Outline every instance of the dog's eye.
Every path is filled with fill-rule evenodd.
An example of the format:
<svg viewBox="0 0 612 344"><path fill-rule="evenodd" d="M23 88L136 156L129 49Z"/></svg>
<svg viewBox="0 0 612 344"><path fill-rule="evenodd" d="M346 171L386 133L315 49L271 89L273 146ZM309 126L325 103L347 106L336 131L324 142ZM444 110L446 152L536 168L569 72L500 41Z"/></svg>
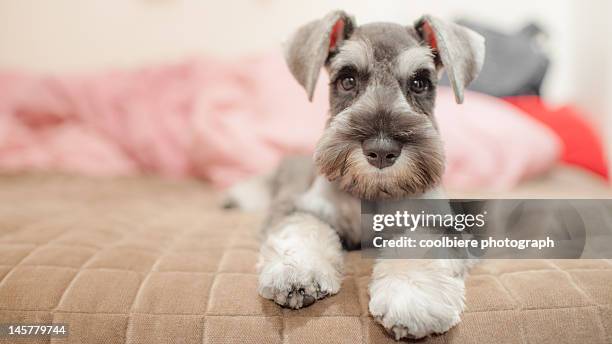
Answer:
<svg viewBox="0 0 612 344"><path fill-rule="evenodd" d="M355 88L357 82L355 78L351 76L347 76L349 77L344 77L340 80L340 84L342 88L346 91L349 91Z"/></svg>
<svg viewBox="0 0 612 344"><path fill-rule="evenodd" d="M426 78L421 76L416 76L409 81L409 85L410 89L413 93L420 94L425 92L429 90L431 86L431 85L430 81Z"/></svg>

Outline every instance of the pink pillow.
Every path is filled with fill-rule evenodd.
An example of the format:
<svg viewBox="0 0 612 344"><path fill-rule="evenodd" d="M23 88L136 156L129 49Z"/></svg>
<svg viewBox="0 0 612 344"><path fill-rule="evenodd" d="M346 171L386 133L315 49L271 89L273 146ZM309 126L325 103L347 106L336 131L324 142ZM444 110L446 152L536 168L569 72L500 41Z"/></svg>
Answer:
<svg viewBox="0 0 612 344"><path fill-rule="evenodd" d="M523 179L545 171L559 159L561 148L560 140L551 130L526 116L518 109L497 98L474 92L466 92L464 105L455 104L451 89L441 86L438 91L437 107L435 112L440 128L447 156L447 167L444 182L447 187L455 189L464 189L485 188L491 191L509 189Z"/></svg>

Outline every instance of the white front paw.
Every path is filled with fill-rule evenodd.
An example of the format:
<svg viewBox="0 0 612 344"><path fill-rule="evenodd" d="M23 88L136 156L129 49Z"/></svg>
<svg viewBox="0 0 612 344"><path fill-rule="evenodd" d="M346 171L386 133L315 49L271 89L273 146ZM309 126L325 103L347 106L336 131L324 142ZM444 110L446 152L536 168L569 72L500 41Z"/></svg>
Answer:
<svg viewBox="0 0 612 344"><path fill-rule="evenodd" d="M271 262L262 268L259 278L259 294L265 298L273 300L281 306L297 309L309 306L317 300L338 293L340 286L340 274L329 264L322 264L316 267L310 266L293 266L280 261L278 262Z"/></svg>
<svg viewBox="0 0 612 344"><path fill-rule="evenodd" d="M460 277L454 277L439 271L430 271L422 270L398 275L388 274L372 280L369 290L370 294L369 310L378 322L398 340L402 338L421 338L434 333L444 333L460 322L460 316L464 308L464 280Z"/></svg>
<svg viewBox="0 0 612 344"><path fill-rule="evenodd" d="M308 306L317 300L337 293L340 288L341 280L342 258L341 244L336 233L326 224L310 216L305 215L299 216L295 215L276 232L270 235L262 246L258 265L259 271L259 282L258 291L262 297L273 300L282 306L296 309Z"/></svg>

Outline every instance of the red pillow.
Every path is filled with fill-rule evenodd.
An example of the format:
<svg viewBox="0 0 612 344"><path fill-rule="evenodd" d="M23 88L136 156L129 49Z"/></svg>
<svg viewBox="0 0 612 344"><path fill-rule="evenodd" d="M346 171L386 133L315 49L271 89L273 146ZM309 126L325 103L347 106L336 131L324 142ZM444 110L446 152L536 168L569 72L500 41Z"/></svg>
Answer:
<svg viewBox="0 0 612 344"><path fill-rule="evenodd" d="M601 139L595 131L584 118L578 110L570 106L566 106L553 110L547 107L539 97L535 96L518 96L505 98L505 100L519 108L524 112L548 127L558 135L563 144L561 160L566 163L579 166L594 172L608 179L609 175L605 156Z"/></svg>

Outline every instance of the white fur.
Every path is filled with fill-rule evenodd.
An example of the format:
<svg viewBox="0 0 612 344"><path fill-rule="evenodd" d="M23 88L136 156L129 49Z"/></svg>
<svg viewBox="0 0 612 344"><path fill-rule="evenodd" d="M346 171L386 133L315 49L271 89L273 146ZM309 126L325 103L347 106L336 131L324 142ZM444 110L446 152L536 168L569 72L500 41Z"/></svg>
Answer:
<svg viewBox="0 0 612 344"><path fill-rule="evenodd" d="M331 118L330 127L326 130L336 130L342 127L348 126L350 119L351 114L355 112L359 108L371 109L375 109L377 105L375 94L376 87L369 85L366 89L363 95L361 95L353 105L343 110Z"/></svg>
<svg viewBox="0 0 612 344"><path fill-rule="evenodd" d="M433 60L433 55L431 51L428 47L416 46L418 47L412 47L404 51L398 56L395 64L397 77L401 78L405 78L409 77L419 69L428 69L435 72L435 66Z"/></svg>
<svg viewBox="0 0 612 344"><path fill-rule="evenodd" d="M258 291L265 298L273 300L281 305L297 309L304 306L304 297L309 296L318 299L337 293L340 287L343 262L342 248L337 234L330 226L311 215L303 214L293 214L281 223L277 229L270 233L262 246L258 263L259 277Z"/></svg>
<svg viewBox="0 0 612 344"><path fill-rule="evenodd" d="M415 260L395 260L390 259L376 261L369 289L370 295L369 309L371 314L398 340L402 338L421 338L431 334L445 332L460 322L460 315L464 308L464 295L465 289L464 278L469 262L457 260L439 260L435 261Z"/></svg>
<svg viewBox="0 0 612 344"><path fill-rule="evenodd" d="M355 65L360 71L367 71L368 67L374 59L373 56L373 52L370 46L365 42L361 40L347 40L339 47L339 51L337 56L332 63L332 70L338 70L346 65Z"/></svg>
<svg viewBox="0 0 612 344"><path fill-rule="evenodd" d="M337 210L333 202L332 195L330 195L332 189L329 186L330 182L322 176L317 176L309 190L298 198L297 203L298 208L318 215L321 218L330 223L334 216Z"/></svg>
<svg viewBox="0 0 612 344"><path fill-rule="evenodd" d="M296 209L299 211L314 214L320 219L326 223L331 225L337 233L349 242L359 242L361 238L361 226L359 214L361 205L358 199L341 190L334 184L322 176L317 176L309 190L298 198L296 202Z"/></svg>
<svg viewBox="0 0 612 344"><path fill-rule="evenodd" d="M225 195L224 204L228 206L233 206L245 211L262 211L268 208L270 203L270 188L269 184L271 176L267 175L260 175L238 183L237 183L227 190Z"/></svg>

